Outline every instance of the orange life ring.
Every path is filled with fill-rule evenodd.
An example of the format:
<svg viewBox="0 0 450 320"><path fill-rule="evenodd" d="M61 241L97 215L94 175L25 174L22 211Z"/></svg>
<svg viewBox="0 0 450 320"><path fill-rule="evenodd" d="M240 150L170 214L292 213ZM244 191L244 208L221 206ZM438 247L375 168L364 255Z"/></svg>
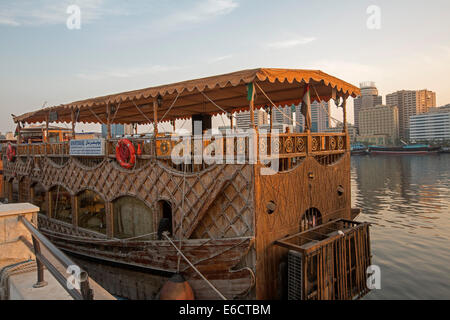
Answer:
<svg viewBox="0 0 450 320"><path fill-rule="evenodd" d="M136 151L134 145L127 139L122 139L117 143L116 148L116 158L118 162L123 168L130 169L134 167L136 160Z"/></svg>
<svg viewBox="0 0 450 320"><path fill-rule="evenodd" d="M15 158L16 154L16 150L15 147L14 147L10 144L8 144L7 151L7 158L9 162L13 162Z"/></svg>

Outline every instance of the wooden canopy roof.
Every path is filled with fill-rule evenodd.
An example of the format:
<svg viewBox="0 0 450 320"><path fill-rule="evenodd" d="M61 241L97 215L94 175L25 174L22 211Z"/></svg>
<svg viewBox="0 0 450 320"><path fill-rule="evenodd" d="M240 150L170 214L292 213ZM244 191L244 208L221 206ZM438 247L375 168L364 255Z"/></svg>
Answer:
<svg viewBox="0 0 450 320"><path fill-rule="evenodd" d="M301 102L306 88L306 84L310 84L311 90L311 99L328 101L335 97L355 97L360 95L360 89L344 81L320 71L314 70L284 69L264 69L260 68L171 84L94 98L42 109L15 117L14 122L31 123L45 122L51 113L49 121L59 123L72 121L72 113L76 114L76 121L83 123L107 123L107 105L111 107L110 123L118 123L127 124L131 123L146 124L153 122L153 102L159 95L162 99L162 104L158 109L158 121L164 121L189 118L193 115L203 113L214 115L221 114L225 111L230 113L249 109L249 103L247 99L247 85L253 82L257 84L256 88L255 107L259 108L272 105L267 97L277 105L297 104ZM265 93L264 95L258 87L258 85Z"/></svg>

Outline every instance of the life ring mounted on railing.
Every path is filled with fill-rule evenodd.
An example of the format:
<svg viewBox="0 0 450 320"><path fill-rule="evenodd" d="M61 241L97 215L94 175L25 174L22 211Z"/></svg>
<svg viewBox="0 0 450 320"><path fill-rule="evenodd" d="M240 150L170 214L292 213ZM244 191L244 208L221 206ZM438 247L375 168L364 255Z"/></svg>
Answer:
<svg viewBox="0 0 450 320"><path fill-rule="evenodd" d="M127 139L122 139L117 143L116 148L116 159L121 166L126 169L130 169L133 168L136 162L136 151L134 146L132 142Z"/></svg>
<svg viewBox="0 0 450 320"><path fill-rule="evenodd" d="M16 148L10 144L8 144L7 151L7 158L9 162L13 162L15 160L16 154Z"/></svg>

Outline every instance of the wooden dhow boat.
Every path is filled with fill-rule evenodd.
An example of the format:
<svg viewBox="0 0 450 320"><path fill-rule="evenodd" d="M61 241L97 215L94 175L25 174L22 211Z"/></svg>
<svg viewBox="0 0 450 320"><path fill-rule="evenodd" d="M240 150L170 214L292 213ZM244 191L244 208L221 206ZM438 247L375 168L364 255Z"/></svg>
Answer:
<svg viewBox="0 0 450 320"><path fill-rule="evenodd" d="M11 201L32 202L40 207L39 228L55 245L76 258L94 279L113 294L132 299L156 299L165 283L173 274L182 274L192 288L196 299L352 299L366 295L366 270L370 263L370 238L367 224L352 221L359 211L351 209L350 164L350 146L346 117L346 100L361 93L357 87L320 71L283 69L255 69L100 97L38 110L13 118L18 127L18 144L3 145L3 177L6 197ZM334 100L343 111L344 124L343 133L311 133L310 101L325 101ZM270 129L264 132L257 125L254 114L262 109L272 115L277 111L287 117L280 107L300 104L305 121L301 132L276 132L273 128L274 117L270 115ZM48 131L49 123L72 123L71 141L49 142L44 131L43 143L29 143L21 138L21 129L28 124L44 123ZM100 123L107 127L107 139L75 140L76 123ZM111 134L112 124L151 125L151 134L116 137ZM212 130L212 116L228 116L231 124L225 134ZM174 135L176 122L192 120L193 136ZM243 132L236 128L235 113L248 112L250 122L249 129ZM162 122L172 125L172 134L160 132Z"/></svg>

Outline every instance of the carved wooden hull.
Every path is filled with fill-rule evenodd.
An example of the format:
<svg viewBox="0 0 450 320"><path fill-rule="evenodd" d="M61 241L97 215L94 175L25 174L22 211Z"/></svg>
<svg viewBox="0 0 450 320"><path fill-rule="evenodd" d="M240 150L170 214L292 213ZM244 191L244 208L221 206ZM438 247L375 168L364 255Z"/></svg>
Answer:
<svg viewBox="0 0 450 320"><path fill-rule="evenodd" d="M194 290L198 299L217 299L216 295L189 265L183 259L179 260L177 250L167 241L132 241L108 240L105 236L88 230L78 229L69 224L51 219L41 215L39 219L40 231L61 249L67 252L88 258L124 266L137 267L146 269L150 274L156 272L177 273L179 263L179 271L186 276ZM252 237L242 237L240 238L213 240L195 240L175 241L175 243L196 268L226 296L231 299L247 294L252 288L255 282L253 271L248 268L236 268L252 247L254 241ZM158 292L159 288L150 288L149 292ZM108 286L107 282L112 280L107 278L104 286ZM145 296L145 292L140 295Z"/></svg>

